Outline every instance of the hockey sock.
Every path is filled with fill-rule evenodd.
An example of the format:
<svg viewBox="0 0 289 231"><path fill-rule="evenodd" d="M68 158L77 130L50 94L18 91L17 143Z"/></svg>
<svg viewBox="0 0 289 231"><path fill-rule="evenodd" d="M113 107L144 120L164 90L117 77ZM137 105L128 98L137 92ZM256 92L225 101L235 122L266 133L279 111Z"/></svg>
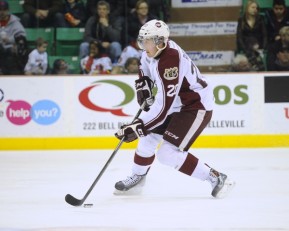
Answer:
<svg viewBox="0 0 289 231"><path fill-rule="evenodd" d="M200 160L190 153L188 153L187 157L183 164L179 170L181 172L190 176L192 176L201 180L205 180L208 178L210 171L210 167L209 167L200 161Z"/></svg>
<svg viewBox="0 0 289 231"><path fill-rule="evenodd" d="M146 174L149 169L155 158L155 155L154 155L150 157L143 157L135 153L134 158L134 163L133 165L132 172L138 175L142 175Z"/></svg>
<svg viewBox="0 0 289 231"><path fill-rule="evenodd" d="M191 176L195 169L197 165L199 160L194 156L191 154L189 152L184 162L180 168L179 167L179 171L190 176Z"/></svg>

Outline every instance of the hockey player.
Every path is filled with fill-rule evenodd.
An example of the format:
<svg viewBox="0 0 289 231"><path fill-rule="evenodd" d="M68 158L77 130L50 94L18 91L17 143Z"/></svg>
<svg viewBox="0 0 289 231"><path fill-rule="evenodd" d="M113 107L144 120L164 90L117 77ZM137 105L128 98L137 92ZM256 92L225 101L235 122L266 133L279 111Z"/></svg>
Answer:
<svg viewBox="0 0 289 231"><path fill-rule="evenodd" d="M124 138L124 142L131 142L139 138L139 142L134 157L134 162L132 165L132 175L121 181L115 184L116 192L120 191L123 192L130 190L136 186L144 184L147 173L155 158L155 154L160 162L174 168L178 171L185 174L210 183L212 187L211 196L218 198L222 198L233 188L234 182L228 179L226 175L213 169L208 165L202 162L188 151L192 145L211 119L212 115L214 100L213 92L211 87L185 52L174 42L169 39L169 28L162 20L151 20L142 26L139 32L138 43L141 49L143 49L139 73L139 79L135 81L136 85L137 97L138 102L141 106L145 102L144 112L134 121L131 124L125 125L115 134L118 139ZM155 83L158 92L153 97L152 90Z"/></svg>

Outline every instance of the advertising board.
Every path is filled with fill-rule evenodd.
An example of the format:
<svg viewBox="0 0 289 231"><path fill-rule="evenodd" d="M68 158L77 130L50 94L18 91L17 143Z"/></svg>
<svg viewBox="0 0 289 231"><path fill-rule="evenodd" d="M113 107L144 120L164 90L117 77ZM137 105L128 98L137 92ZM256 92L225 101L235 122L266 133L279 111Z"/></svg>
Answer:
<svg viewBox="0 0 289 231"><path fill-rule="evenodd" d="M25 147L31 143L48 141L52 139L62 140L52 147L57 148L70 147L68 143L73 139L82 140L79 144L71 147L82 148L82 142L89 142L93 139L97 138L109 144L112 140L117 142L113 135L121 125L130 122L139 108L136 98L134 87L134 81L138 76L97 76L93 77L75 76L56 77L48 76L44 78L14 77L0 77L0 149L6 149L15 143L13 139L17 140L19 145L25 140ZM225 73L223 74L206 74L208 81L213 87L215 99L215 106L212 120L201 135L207 139L219 137L223 140L230 139L242 139L245 145L253 146L274 145L267 142L262 143L258 138L260 136L269 138L280 136L277 144L283 146L289 145L289 98L288 83L289 77L285 75L275 74L268 75L260 73ZM67 143L62 141L67 139ZM210 146L207 141L206 146Z"/></svg>

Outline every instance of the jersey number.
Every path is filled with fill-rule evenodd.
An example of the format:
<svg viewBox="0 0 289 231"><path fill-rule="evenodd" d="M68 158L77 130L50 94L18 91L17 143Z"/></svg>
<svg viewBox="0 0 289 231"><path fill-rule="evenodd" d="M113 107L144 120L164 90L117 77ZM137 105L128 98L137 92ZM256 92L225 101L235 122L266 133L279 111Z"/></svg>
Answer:
<svg viewBox="0 0 289 231"><path fill-rule="evenodd" d="M168 98L169 97L174 97L172 96L176 95L176 92L178 85L168 85L168 89L169 89L167 93Z"/></svg>

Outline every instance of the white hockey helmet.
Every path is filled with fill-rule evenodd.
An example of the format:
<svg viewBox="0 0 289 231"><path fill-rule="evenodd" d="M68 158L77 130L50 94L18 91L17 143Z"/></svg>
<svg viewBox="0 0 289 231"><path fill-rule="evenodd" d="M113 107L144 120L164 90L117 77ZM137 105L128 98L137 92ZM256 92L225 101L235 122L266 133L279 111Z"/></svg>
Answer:
<svg viewBox="0 0 289 231"><path fill-rule="evenodd" d="M153 19L144 24L139 31L138 40L138 44L141 49L143 49L143 41L147 39L152 39L156 45L158 47L161 43L165 43L165 48L167 43L170 33L169 28L166 23L160 20ZM160 50L163 50L164 48L163 49Z"/></svg>

